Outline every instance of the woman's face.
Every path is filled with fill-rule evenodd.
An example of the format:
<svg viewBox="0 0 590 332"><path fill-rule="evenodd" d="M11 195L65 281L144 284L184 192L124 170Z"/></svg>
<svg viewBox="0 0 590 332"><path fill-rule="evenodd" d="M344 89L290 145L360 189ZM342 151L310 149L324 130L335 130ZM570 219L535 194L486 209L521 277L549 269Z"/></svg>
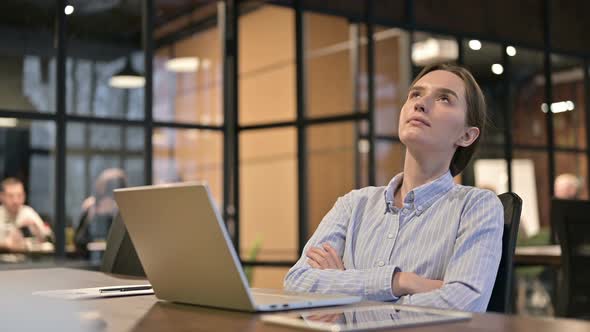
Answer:
<svg viewBox="0 0 590 332"><path fill-rule="evenodd" d="M399 130L400 140L408 147L429 151L448 151L453 154L455 149L467 131L466 120L466 110L465 87L461 78L450 72L442 70L435 70L422 77L411 87L406 101L400 113Z"/></svg>

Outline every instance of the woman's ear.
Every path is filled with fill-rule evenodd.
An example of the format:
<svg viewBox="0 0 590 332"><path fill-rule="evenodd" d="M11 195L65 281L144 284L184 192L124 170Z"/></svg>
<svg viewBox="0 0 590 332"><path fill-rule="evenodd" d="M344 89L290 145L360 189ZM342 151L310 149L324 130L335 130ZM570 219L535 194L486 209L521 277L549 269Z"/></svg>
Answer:
<svg viewBox="0 0 590 332"><path fill-rule="evenodd" d="M467 127L467 128L462 136L457 140L456 144L457 146L466 147L470 146L479 136L480 132L480 129L476 127Z"/></svg>

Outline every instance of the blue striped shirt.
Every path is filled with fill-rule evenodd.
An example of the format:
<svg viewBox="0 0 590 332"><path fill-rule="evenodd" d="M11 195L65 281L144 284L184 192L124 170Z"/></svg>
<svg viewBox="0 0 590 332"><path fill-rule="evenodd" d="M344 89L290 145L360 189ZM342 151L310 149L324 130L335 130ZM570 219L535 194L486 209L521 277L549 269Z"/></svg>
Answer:
<svg viewBox="0 0 590 332"><path fill-rule="evenodd" d="M395 301L399 304L406 304L482 312L486 310L494 283L501 256L503 225L503 208L497 196L492 191L454 184L452 175L448 172L436 180L413 189L405 197L402 209L393 205L393 194L402 181L403 173L396 175L386 187L368 187L353 191L338 199L334 206L324 218L305 247L303 255L289 271L284 280L285 289L293 291L360 295L369 300L386 301ZM395 297L392 291L392 275L398 271L412 272L429 279L443 280L443 286L435 291ZM345 267L345 271L330 269L323 270L311 268L305 255L310 246L318 247L327 242L339 253Z"/></svg>

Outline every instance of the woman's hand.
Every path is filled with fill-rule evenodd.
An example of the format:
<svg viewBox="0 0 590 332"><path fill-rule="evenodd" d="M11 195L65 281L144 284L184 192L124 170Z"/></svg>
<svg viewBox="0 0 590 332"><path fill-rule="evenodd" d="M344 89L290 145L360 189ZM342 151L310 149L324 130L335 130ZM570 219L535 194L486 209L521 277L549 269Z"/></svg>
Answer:
<svg viewBox="0 0 590 332"><path fill-rule="evenodd" d="M441 288L443 285L443 281L439 280L434 280L425 278L411 272L396 272L394 276L392 283L392 288L394 295L398 297L410 294L409 295L428 292Z"/></svg>
<svg viewBox="0 0 590 332"><path fill-rule="evenodd" d="M329 269L346 270L341 259L335 249L330 246L330 245L326 243L319 247L312 247L307 251L306 255L308 258L308 262L313 268L322 269Z"/></svg>

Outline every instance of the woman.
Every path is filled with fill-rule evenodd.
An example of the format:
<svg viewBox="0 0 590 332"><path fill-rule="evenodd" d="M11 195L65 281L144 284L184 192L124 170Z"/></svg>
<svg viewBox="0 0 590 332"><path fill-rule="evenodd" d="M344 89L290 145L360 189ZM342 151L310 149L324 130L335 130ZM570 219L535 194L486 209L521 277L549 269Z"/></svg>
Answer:
<svg viewBox="0 0 590 332"><path fill-rule="evenodd" d="M123 170L116 168L110 168L104 170L98 177L95 183L94 194L83 201L82 208L82 214L74 235L74 239L77 250L82 257L89 258L90 254L87 247L90 242L101 240L106 240L111 225L118 211L116 203L114 199L114 190L118 188L123 188L127 186L127 176Z"/></svg>
<svg viewBox="0 0 590 332"><path fill-rule="evenodd" d="M490 191L455 184L452 178L463 170L474 153L486 121L486 109L484 97L474 78L466 69L451 65L436 65L424 69L412 84L406 101L400 113L399 136L406 149L403 173L397 174L386 187L369 187L353 191L338 199L331 211L326 215L304 249L303 255L287 274L284 283L286 289L296 291L361 295L366 299L471 311L486 311L501 257L503 224L503 208L497 196Z"/></svg>

